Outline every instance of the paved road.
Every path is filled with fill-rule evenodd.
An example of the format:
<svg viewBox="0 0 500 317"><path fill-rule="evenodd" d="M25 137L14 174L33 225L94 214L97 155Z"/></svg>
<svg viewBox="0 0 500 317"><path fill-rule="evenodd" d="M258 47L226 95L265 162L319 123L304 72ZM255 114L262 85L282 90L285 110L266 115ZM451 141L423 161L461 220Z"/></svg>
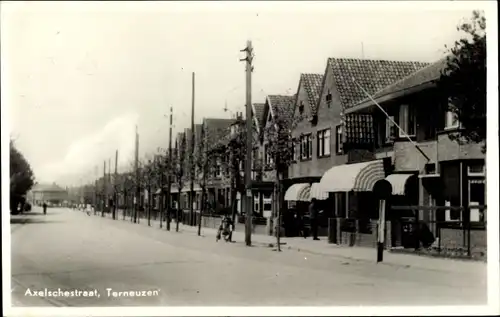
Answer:
<svg viewBox="0 0 500 317"><path fill-rule="evenodd" d="M18 224L12 231L12 301L14 306L148 306L187 305L191 306L232 305L281 305L286 306L309 305L470 305L486 303L486 272L442 272L413 268L398 268L304 253L292 250L285 250L279 253L263 246L245 247L242 242L230 243L216 243L214 237L198 237L192 234L171 232L119 220L113 220L66 209L50 209L48 215L44 216L34 211L23 224ZM31 292L47 290L90 291L96 290L100 297L62 297L46 299L26 295L28 287ZM133 297L108 293L107 288L115 292L130 291L151 291L152 296Z"/></svg>

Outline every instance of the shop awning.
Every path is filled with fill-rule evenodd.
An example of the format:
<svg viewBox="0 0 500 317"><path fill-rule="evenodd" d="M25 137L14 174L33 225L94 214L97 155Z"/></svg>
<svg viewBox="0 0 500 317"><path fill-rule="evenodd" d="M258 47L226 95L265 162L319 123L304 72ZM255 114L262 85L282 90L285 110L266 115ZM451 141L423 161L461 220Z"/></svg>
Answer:
<svg viewBox="0 0 500 317"><path fill-rule="evenodd" d="M410 177L414 176L414 174L392 174L384 178L391 184L392 188L392 195L405 195L405 189L407 182Z"/></svg>
<svg viewBox="0 0 500 317"><path fill-rule="evenodd" d="M385 178L384 166L382 160L381 160L352 164L341 165L333 167L326 172L321 179L320 185L323 190L327 192L345 192L354 191L359 192L368 191L372 191L376 182Z"/></svg>
<svg viewBox="0 0 500 317"><path fill-rule="evenodd" d="M310 199L315 198L319 200L326 200L328 197L328 192L324 191L321 187L320 183L314 183L311 185L310 192Z"/></svg>
<svg viewBox="0 0 500 317"><path fill-rule="evenodd" d="M286 191L284 199L287 201L308 201L309 199L309 193L310 185L307 183L298 183L300 184L295 184L288 188L288 190Z"/></svg>

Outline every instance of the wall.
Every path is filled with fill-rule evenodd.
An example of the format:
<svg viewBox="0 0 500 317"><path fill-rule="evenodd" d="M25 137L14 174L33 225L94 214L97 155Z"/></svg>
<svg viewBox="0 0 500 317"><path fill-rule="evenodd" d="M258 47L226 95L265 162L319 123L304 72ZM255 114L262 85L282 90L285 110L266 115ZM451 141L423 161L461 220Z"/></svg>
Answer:
<svg viewBox="0 0 500 317"><path fill-rule="evenodd" d="M431 160L427 162L427 160L414 145L409 141L399 140L394 143L393 158L393 162L395 167L395 171L422 171L427 163L434 163L436 162L436 150L437 146L436 141L421 142L417 144L420 148Z"/></svg>
<svg viewBox="0 0 500 317"><path fill-rule="evenodd" d="M474 143L470 144L460 144L456 141L450 139L449 133L443 132L438 135L437 149L439 152L437 153L439 161L457 160L464 159L484 159L485 155L482 150L483 143L479 144Z"/></svg>
<svg viewBox="0 0 500 317"><path fill-rule="evenodd" d="M336 155L335 150L336 146L335 137L335 127L340 124L340 112L341 108L340 98L336 88L331 68L327 65L324 78L324 86L321 93L318 111L318 116L317 125L313 126L308 122L296 128L292 133L294 137L298 137L302 133L311 133L312 137L312 159L307 161L301 161L291 164L289 171L289 178L310 177L308 176L320 177L329 169L334 166L345 164L347 159L345 155ZM321 158L317 158L317 131L321 130L331 128L330 137L330 156ZM326 98L329 88L332 95L332 102L330 108L327 107ZM300 90L299 97L301 97Z"/></svg>

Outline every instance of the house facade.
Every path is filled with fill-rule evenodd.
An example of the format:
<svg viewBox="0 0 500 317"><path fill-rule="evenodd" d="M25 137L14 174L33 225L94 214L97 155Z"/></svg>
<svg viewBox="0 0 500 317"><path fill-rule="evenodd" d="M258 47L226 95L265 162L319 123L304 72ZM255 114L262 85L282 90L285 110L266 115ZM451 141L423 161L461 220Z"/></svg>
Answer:
<svg viewBox="0 0 500 317"><path fill-rule="evenodd" d="M350 117L346 116L346 110L366 98L363 88L369 93L373 93L401 79L425 66L425 63L376 60L328 58L315 106L309 120L304 120L293 132L294 137L298 138L299 143L296 163L290 167L290 178L298 181L309 176L310 186L302 185L302 191L310 198L317 198L325 213L324 219L329 217L358 218L369 218L374 216L374 200L370 197L373 184L365 181L364 184L355 184L356 177L361 180L367 177L359 174L364 170L366 175L377 173L383 177L390 172L380 163L355 166L352 164L366 162L368 158L364 153L371 150L370 145L371 132L363 136L363 124L350 121ZM302 77L298 92L297 105L306 104L307 94L300 90L307 91L307 82ZM294 190L290 186L289 191ZM327 226L326 221L322 225Z"/></svg>
<svg viewBox="0 0 500 317"><path fill-rule="evenodd" d="M472 232L471 243L479 248L486 248L486 232L481 229L486 221L486 211L472 206L484 206L486 201L486 180L484 144L478 143L463 143L456 139L462 127L454 114L449 110L448 99L439 89L437 85L441 72L446 66L446 59L442 59L375 93L373 97L389 116L389 120L372 100L366 99L346 111L347 115L370 115L373 119L374 149L370 154L373 159L381 159L389 161L393 174L400 176L388 180L392 183L395 205L418 205L432 208L418 210L418 217L429 224L433 233L443 240L442 243L461 245L465 237L462 231L464 223L473 223L477 229ZM440 210L433 208L438 206L461 207L471 207L470 211L447 209ZM397 218L401 211L392 210L392 219ZM443 228L437 230L438 225Z"/></svg>

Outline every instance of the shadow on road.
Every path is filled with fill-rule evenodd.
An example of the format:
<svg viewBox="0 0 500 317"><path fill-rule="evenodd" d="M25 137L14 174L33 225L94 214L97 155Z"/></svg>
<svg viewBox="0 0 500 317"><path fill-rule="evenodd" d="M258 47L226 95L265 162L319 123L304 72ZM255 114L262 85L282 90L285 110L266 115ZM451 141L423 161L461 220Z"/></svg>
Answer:
<svg viewBox="0 0 500 317"><path fill-rule="evenodd" d="M11 218L10 221L11 224L32 224L51 223L61 223L61 221L57 221L49 220L45 218L39 218L33 219L35 218L21 217L17 217L15 218Z"/></svg>

